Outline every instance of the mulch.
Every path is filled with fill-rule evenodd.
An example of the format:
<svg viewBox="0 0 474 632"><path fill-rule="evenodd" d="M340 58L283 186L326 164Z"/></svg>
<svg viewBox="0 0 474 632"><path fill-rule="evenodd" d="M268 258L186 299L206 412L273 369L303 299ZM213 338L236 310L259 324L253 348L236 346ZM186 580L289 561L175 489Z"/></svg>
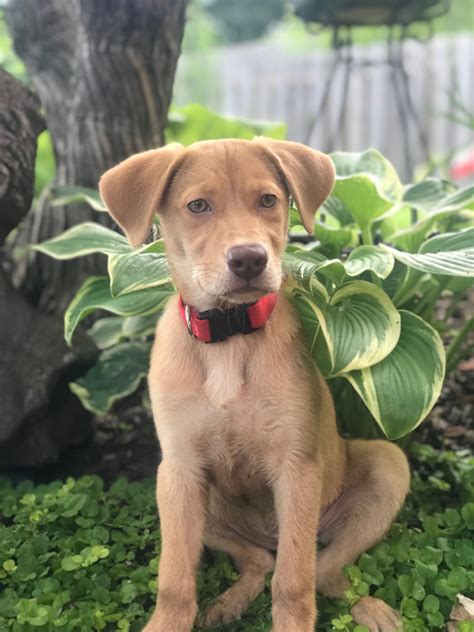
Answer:
<svg viewBox="0 0 474 632"><path fill-rule="evenodd" d="M140 405L124 400L113 413L96 419L93 441L85 445L68 448L64 453L60 463L45 466L30 474L36 482L45 482L70 476L77 477L84 475L98 475L109 485L122 475L130 480L138 480L155 475L160 459L160 450L151 413Z"/></svg>
<svg viewBox="0 0 474 632"><path fill-rule="evenodd" d="M456 372L446 379L440 398L427 419L416 431L415 438L419 442L428 443L437 449L449 449L454 450L469 449L474 453L474 360L460 364Z"/></svg>

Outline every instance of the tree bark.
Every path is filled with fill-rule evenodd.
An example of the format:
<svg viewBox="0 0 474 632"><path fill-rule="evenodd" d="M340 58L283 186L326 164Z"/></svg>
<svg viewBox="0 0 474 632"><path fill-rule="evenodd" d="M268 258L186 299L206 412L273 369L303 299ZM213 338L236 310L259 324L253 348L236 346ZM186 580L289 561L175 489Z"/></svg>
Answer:
<svg viewBox="0 0 474 632"><path fill-rule="evenodd" d="M24 59L33 86L40 96L53 142L57 166L54 186L75 185L95 187L102 172L131 154L162 144L175 71L183 33L186 0L11 0L7 10L7 17L17 53ZM80 331L73 351L64 344L62 321L58 317L85 276L101 271L104 259L85 258L66 263L50 259L31 250L18 262L14 255L22 247L45 240L79 222L89 220L110 223L107 214L99 214L82 205L64 208L51 206L49 195L45 192L34 211L27 214L16 234L0 252L0 465L34 465L57 459L64 446L86 440L92 431L91 417L68 388L68 383L84 373L96 357L97 349ZM1 73L0 111L0 238L16 225L30 207L33 188L36 135L41 128L37 99L24 87ZM23 291L28 301L13 287L1 261L7 252L14 284ZM41 310L56 312L46 315Z"/></svg>
<svg viewBox="0 0 474 632"><path fill-rule="evenodd" d="M11 0L7 8L7 18L16 51L23 60L31 76L31 80L43 103L47 124L52 136L57 166L54 186L73 185L95 187L102 172L131 154L163 144L175 70L180 51L187 0L24 0ZM85 276L103 271L104 261L99 258L90 257L72 262L59 262L31 252L15 266L13 278L16 286L21 287L31 301L44 310L62 311ZM70 207L52 207L46 192L34 213L28 215L20 229L13 247L40 242L82 221L111 222L105 214L99 214L82 205Z"/></svg>
<svg viewBox="0 0 474 632"><path fill-rule="evenodd" d="M63 335L63 322L55 315L38 313L11 285L4 270L0 268L0 388L0 466L34 466L57 460L65 447L80 444L90 439L92 435L92 418L69 388L68 384L82 375L96 361L97 351L91 340L80 331L73 351L67 348Z"/></svg>
<svg viewBox="0 0 474 632"><path fill-rule="evenodd" d="M18 225L31 206L34 184L34 168L38 135L45 127L43 118L40 113L40 103L38 98L34 93L4 70L0 68L0 245L9 232Z"/></svg>
<svg viewBox="0 0 474 632"><path fill-rule="evenodd" d="M95 359L98 352L92 342L84 335L80 335L74 351L68 349L64 341L62 321L57 316L40 314L13 288L3 265L3 250L0 250L0 464L4 467L15 465L33 465L57 459L62 448L88 438L92 430L91 417L68 388L68 382L80 376ZM14 228L29 209L33 193L37 136L45 125L39 113L39 100L31 91L5 72L0 70L0 238Z"/></svg>

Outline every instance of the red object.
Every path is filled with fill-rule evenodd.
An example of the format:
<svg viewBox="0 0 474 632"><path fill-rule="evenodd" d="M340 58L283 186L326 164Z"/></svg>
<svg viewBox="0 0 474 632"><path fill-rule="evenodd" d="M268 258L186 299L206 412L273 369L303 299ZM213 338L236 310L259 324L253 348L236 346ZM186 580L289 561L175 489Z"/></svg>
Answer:
<svg viewBox="0 0 474 632"><path fill-rule="evenodd" d="M470 176L474 176L474 148L464 154L455 161L450 170L450 176L452 179L459 180Z"/></svg>
<svg viewBox="0 0 474 632"><path fill-rule="evenodd" d="M201 341L208 343L225 341L228 337L239 333L244 334L253 333L264 326L273 312L277 298L277 293L271 293L264 296L255 303L239 305L226 310L214 309L200 312L188 305L185 305L181 296L179 298L179 311L182 319L187 328L190 335Z"/></svg>

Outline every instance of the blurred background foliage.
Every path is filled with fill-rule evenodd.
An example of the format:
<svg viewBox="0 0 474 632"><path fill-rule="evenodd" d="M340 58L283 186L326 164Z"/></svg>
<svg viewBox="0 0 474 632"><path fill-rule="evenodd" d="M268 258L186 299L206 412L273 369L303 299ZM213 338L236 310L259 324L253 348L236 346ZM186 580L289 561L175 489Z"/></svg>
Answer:
<svg viewBox="0 0 474 632"><path fill-rule="evenodd" d="M215 46L252 41L261 38L282 48L287 52L309 52L317 48L329 48L333 37L329 31L323 31L316 37L308 30L303 22L293 14L292 4L283 0L267 0L257 3L252 0L241 0L237 2L230 0L191 0L183 45L184 52L207 50ZM452 0L450 10L444 15L434 20L433 27L437 34L452 34L472 31L472 0ZM387 27L369 27L357 28L354 34L354 44L367 44L379 41L385 41L387 37ZM427 25L417 23L410 28L410 34L423 39L429 32Z"/></svg>
<svg viewBox="0 0 474 632"><path fill-rule="evenodd" d="M330 49L333 36L331 29L321 29L317 33L311 32L302 20L295 16L292 3L284 0L266 0L257 4L252 0L241 0L237 3L231 0L191 0L187 13L186 26L182 47L183 53L201 52L210 54L208 67L200 68L202 94L199 94L199 87L193 81L194 101L198 103L207 101L203 97L209 85L206 76L213 73L218 60L218 53L214 54L220 47L258 40L263 43L274 46L287 54L311 52L317 49ZM451 0L451 8L446 14L434 20L432 26L437 34L451 35L472 31L474 19L471 0ZM0 66L22 81L28 82L27 72L21 59L15 54L5 21L4 10L0 2ZM54 155L49 132L45 130L39 138L35 184L36 197L53 178L55 169ZM387 41L388 28L370 26L353 29L353 43L361 45ZM432 33L427 23L415 23L409 27L409 35L422 40ZM184 113L175 112L170 115L169 141L174 138L173 130L177 128ZM204 128L210 124L207 115L203 114L201 124ZM208 128L204 135L210 138L215 137ZM464 125L466 116L464 111L461 121ZM196 69L191 65L191 72Z"/></svg>
<svg viewBox="0 0 474 632"><path fill-rule="evenodd" d="M205 51L217 46L263 39L278 45L288 52L301 52L330 47L332 38L331 34L325 30L316 37L310 33L303 22L294 15L292 7L284 0L266 0L257 4L254 0L241 0L237 3L230 0L191 0L187 15L185 35L183 42L183 52ZM433 24L435 31L439 34L453 34L473 31L473 12L471 0L452 0L450 10L444 15L436 19ZM4 18L4 12L0 4L0 65L19 79L26 79L26 74L23 63L14 53ZM354 44L364 44L387 40L387 27L372 27L357 28L354 37ZM427 35L427 26L423 24L414 24L409 31L413 36L422 38Z"/></svg>

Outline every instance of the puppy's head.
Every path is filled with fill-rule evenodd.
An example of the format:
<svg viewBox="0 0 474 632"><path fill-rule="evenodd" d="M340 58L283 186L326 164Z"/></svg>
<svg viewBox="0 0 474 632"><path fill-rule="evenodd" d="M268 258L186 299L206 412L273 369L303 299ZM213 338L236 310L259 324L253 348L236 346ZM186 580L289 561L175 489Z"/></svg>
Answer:
<svg viewBox="0 0 474 632"><path fill-rule="evenodd" d="M159 213L162 230L175 283L186 301L200 309L236 303L250 302L269 292L278 291L282 280L281 261L287 236L289 195L294 198L306 230L312 234L315 213L329 194L334 182L334 168L328 156L297 143L257 138L252 141L234 140L205 141L186 147L174 144L133 156L105 173L100 180L101 195L110 213L122 228L133 246L140 246L147 236L155 213Z"/></svg>

